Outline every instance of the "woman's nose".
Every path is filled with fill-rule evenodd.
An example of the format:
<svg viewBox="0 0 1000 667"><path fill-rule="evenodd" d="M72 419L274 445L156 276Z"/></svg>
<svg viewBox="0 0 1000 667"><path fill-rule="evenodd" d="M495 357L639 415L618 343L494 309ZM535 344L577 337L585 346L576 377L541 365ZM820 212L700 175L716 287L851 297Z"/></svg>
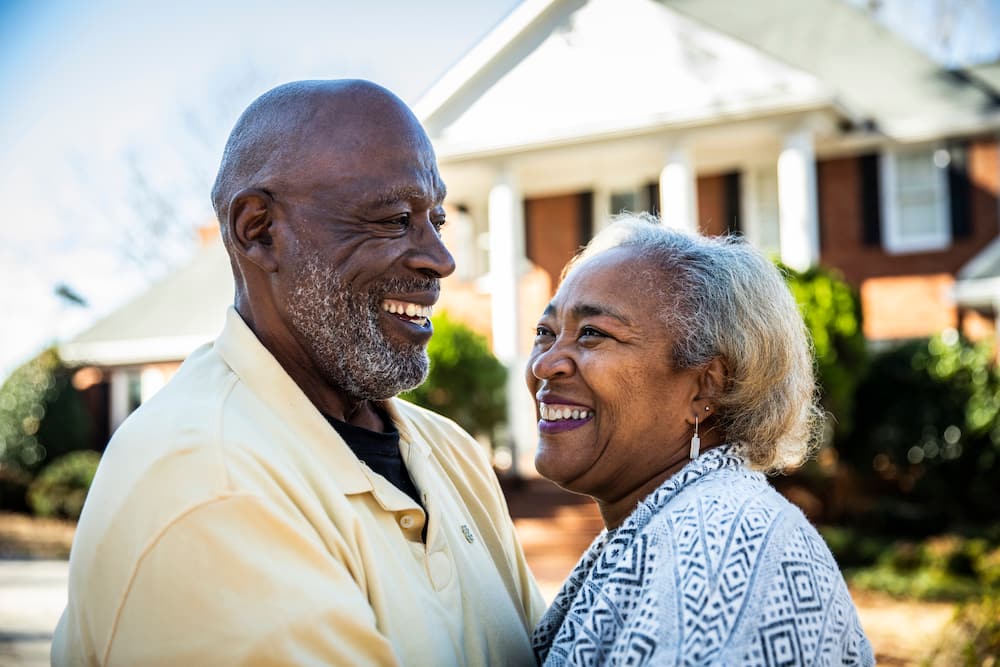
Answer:
<svg viewBox="0 0 1000 667"><path fill-rule="evenodd" d="M573 369L573 362L561 345L557 342L532 356L529 361L530 370L533 376L541 381L571 374Z"/></svg>

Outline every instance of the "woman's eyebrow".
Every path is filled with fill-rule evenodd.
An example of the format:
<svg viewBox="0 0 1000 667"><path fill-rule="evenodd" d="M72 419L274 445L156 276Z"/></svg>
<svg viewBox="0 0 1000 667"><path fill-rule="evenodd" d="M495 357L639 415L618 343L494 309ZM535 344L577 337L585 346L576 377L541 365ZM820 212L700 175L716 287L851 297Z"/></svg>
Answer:
<svg viewBox="0 0 1000 667"><path fill-rule="evenodd" d="M597 317L599 316L610 317L617 320L626 325L631 325L631 320L621 312L614 307L604 304L592 304L585 303L575 305L572 309L573 314L578 318L587 317Z"/></svg>

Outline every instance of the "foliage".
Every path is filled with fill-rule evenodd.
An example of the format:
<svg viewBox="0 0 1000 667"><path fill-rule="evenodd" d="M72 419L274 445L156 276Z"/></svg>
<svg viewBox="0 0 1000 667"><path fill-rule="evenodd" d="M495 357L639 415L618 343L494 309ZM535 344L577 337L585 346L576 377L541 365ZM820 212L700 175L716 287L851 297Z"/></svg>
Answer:
<svg viewBox="0 0 1000 667"><path fill-rule="evenodd" d="M864 374L867 363L866 346L863 333L860 300L855 290L831 270L817 266L801 273L781 264L778 264L799 307L813 343L818 377L822 390L823 405L835 418L835 433L838 439L851 432L853 419L853 398L857 383Z"/></svg>
<svg viewBox="0 0 1000 667"><path fill-rule="evenodd" d="M506 369L490 352L486 339L463 324L442 313L433 319L434 334L427 346L431 364L427 380L417 388L403 394L403 398L445 415L454 420L470 433L492 436L495 428L505 420L505 395Z"/></svg>
<svg viewBox="0 0 1000 667"><path fill-rule="evenodd" d="M81 398L70 382L70 371L62 363L54 349L48 349L15 370L0 389L0 469L16 470L32 474L42 467L46 462L66 452L87 447L90 439L90 421Z"/></svg>
<svg viewBox="0 0 1000 667"><path fill-rule="evenodd" d="M983 592L1000 593L1000 544L982 537L965 537L953 534L943 534L918 543L909 541L886 542L878 555L865 567L849 569L848 577L852 585L859 588L882 591L898 597L965 601L974 600ZM830 548L836 551L838 545L834 542Z"/></svg>
<svg viewBox="0 0 1000 667"><path fill-rule="evenodd" d="M97 468L101 455L94 451L83 450L69 453L55 460L42 470L29 487L26 500L35 515L45 517L63 517L71 519L78 519Z"/></svg>
<svg viewBox="0 0 1000 667"><path fill-rule="evenodd" d="M994 665L1000 663L1000 592L994 590L983 595L980 599L963 604L957 612L955 618L945 632L943 639L928 660L928 664L937 665L962 665L968 667L977 667L981 665Z"/></svg>
<svg viewBox="0 0 1000 667"><path fill-rule="evenodd" d="M913 341L875 357L869 373L857 390L855 432L841 452L868 481L877 500L867 520L882 520L881 528L899 533L930 534L946 526L990 520L995 514L995 481L1000 470L1000 372L993 360L993 351L988 343L973 345L951 330L928 341Z"/></svg>

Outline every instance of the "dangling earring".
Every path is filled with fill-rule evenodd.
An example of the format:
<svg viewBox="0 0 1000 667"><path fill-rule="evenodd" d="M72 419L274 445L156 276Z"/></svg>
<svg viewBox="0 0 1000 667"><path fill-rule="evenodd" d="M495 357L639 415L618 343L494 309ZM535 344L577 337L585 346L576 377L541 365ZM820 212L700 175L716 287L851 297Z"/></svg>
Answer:
<svg viewBox="0 0 1000 667"><path fill-rule="evenodd" d="M693 460L699 455L700 451L700 439L698 433L698 425L699 421L696 415L696 421L694 434L691 440L690 449L690 459Z"/></svg>

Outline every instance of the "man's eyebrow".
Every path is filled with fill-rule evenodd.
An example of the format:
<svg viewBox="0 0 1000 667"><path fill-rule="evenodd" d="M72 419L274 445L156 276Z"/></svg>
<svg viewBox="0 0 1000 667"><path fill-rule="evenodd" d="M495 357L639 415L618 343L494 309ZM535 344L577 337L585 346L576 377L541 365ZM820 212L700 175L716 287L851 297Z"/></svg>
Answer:
<svg viewBox="0 0 1000 667"><path fill-rule="evenodd" d="M387 189L377 193L369 203L369 207L376 208L389 207L404 202L424 199L426 195L425 191L419 188L411 186L401 186ZM434 204L439 205L444 199L446 193L442 183L437 188Z"/></svg>

